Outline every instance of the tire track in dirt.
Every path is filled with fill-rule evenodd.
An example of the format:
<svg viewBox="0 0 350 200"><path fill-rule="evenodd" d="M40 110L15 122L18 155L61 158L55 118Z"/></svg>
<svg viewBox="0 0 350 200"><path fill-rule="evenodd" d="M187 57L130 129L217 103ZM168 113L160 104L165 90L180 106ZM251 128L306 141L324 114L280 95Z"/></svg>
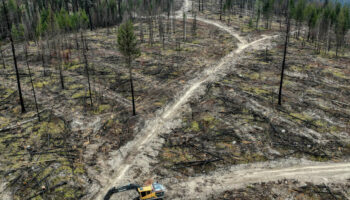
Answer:
<svg viewBox="0 0 350 200"><path fill-rule="evenodd" d="M174 188L171 190L175 192L181 190L181 196L178 194L168 194L176 197L173 199L181 199L185 197L188 199L205 199L213 193L211 192L221 193L230 190L241 188L251 183L275 181L283 179L296 179L301 182L323 183L327 182L338 183L345 182L350 176L350 163L312 163L302 166L276 167L267 170L268 166L258 167L251 166L237 170L237 167L233 167L229 170L216 172L208 176L191 177L190 181L174 184Z"/></svg>

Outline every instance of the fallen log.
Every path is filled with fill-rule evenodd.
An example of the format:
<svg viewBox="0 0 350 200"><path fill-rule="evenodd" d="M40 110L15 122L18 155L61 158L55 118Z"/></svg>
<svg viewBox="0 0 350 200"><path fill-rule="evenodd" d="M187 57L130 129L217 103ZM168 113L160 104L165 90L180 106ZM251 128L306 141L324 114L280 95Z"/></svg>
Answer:
<svg viewBox="0 0 350 200"><path fill-rule="evenodd" d="M51 151L45 152L30 152L26 153L14 154L9 155L9 156L13 156L28 155L30 153L32 155L37 155L48 154L55 153L59 154L66 153L77 152L77 150L67 150L65 151L57 151L49 152ZM70 155L69 153L68 155Z"/></svg>
<svg viewBox="0 0 350 200"><path fill-rule="evenodd" d="M223 160L220 156L208 151L207 151L203 149L201 149L193 144L187 144L190 146L203 153L205 153L214 157L220 160Z"/></svg>
<svg viewBox="0 0 350 200"><path fill-rule="evenodd" d="M334 200L338 200L338 199L333 193L328 186L324 183L325 184L323 184L327 191L333 198Z"/></svg>
<svg viewBox="0 0 350 200"><path fill-rule="evenodd" d="M204 165L209 163L216 162L221 160L223 159L218 158L214 159L206 160L197 161L181 162L173 164L176 166L174 167L173 168L173 169L177 169L189 167L193 166L197 166Z"/></svg>

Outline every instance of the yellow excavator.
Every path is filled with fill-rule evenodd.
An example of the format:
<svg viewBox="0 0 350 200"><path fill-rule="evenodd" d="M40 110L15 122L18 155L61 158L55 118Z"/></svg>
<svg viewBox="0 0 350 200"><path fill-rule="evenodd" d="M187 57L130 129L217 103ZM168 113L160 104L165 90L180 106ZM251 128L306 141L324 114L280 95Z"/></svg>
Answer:
<svg viewBox="0 0 350 200"><path fill-rule="evenodd" d="M144 186L140 186L136 184L131 184L127 185L117 188L114 187L110 189L107 193L104 198L104 200L109 200L113 194L130 190L135 190L138 192L139 196L140 197L137 197L133 200L163 200L165 195L165 190L166 190L164 186L156 182L149 185Z"/></svg>

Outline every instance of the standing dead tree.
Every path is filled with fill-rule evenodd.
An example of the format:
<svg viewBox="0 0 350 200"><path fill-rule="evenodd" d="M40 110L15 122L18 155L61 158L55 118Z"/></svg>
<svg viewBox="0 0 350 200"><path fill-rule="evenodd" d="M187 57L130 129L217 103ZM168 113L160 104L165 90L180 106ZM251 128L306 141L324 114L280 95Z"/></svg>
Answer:
<svg viewBox="0 0 350 200"><path fill-rule="evenodd" d="M21 86L20 79L17 62L16 55L16 53L14 43L12 36L11 29L11 25L9 19L7 7L5 3L5 0L2 0L2 2L5 18L7 25L8 33L11 44L13 58L16 75L18 89L20 101L21 109L22 113L24 113L26 112L24 104L24 99L23 101Z"/></svg>
<svg viewBox="0 0 350 200"><path fill-rule="evenodd" d="M32 88L33 95L36 109L37 113L38 120L39 122L41 121L40 116L37 100L36 95L35 89L33 81L31 72L28 60L28 48L26 43L24 47L25 57L26 63L29 75Z"/></svg>
<svg viewBox="0 0 350 200"><path fill-rule="evenodd" d="M159 36L160 42L162 42L163 49L165 49L165 39L164 26L162 16L159 16Z"/></svg>
<svg viewBox="0 0 350 200"><path fill-rule="evenodd" d="M2 61L3 69L7 68L6 67L5 61L2 48L1 47L1 42L0 44L0 53Z"/></svg>
<svg viewBox="0 0 350 200"><path fill-rule="evenodd" d="M82 51L83 53L85 68L86 73L88 81L88 86L90 102L91 107L93 107L92 95L91 88L90 77L89 72L89 68L87 56L87 47L86 40L84 38L83 32L81 32Z"/></svg>
<svg viewBox="0 0 350 200"><path fill-rule="evenodd" d="M195 12L193 17L192 32L192 36L196 36L197 26L197 15Z"/></svg>
<svg viewBox="0 0 350 200"><path fill-rule="evenodd" d="M287 51L288 43L289 39L290 25L289 6L289 0L287 0L286 17L286 35L285 40L284 53L283 57L282 66L281 76L279 92L278 103L280 106L282 103L282 92L283 82L285 66Z"/></svg>
<svg viewBox="0 0 350 200"><path fill-rule="evenodd" d="M186 17L187 19L186 14L187 13L183 12L183 41L185 42L186 41L186 37L187 33L186 34L187 30L186 23Z"/></svg>
<svg viewBox="0 0 350 200"><path fill-rule="evenodd" d="M152 2L149 2L148 9L148 13L149 17L148 18L149 34L149 45L152 46L153 44L153 16L152 18L153 13L153 11L152 13L153 7Z"/></svg>
<svg viewBox="0 0 350 200"><path fill-rule="evenodd" d="M69 52L64 52L63 49L62 45L60 45L59 54L58 52L61 61L60 62L59 67L58 65L59 70L59 74L61 86L62 89L65 89L64 83L63 68L63 63L65 63L61 60L69 60Z"/></svg>

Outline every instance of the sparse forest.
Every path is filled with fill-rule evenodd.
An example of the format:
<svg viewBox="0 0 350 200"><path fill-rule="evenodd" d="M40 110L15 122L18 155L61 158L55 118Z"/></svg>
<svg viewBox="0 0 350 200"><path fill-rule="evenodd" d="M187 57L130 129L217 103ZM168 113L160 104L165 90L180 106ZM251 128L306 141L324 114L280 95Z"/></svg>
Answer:
<svg viewBox="0 0 350 200"><path fill-rule="evenodd" d="M142 185L146 180L153 179L164 184L167 189L167 199L255 199L262 196L267 198L324 199L350 199L350 100L350 2L331 0L54 0L0 0L0 199L103 199L109 188L135 183ZM138 193L126 192L125 194L115 195L110 199L133 199ZM244 177L247 173L266 175L256 176L254 180ZM290 168L300 175L284 172ZM316 169L309 176L308 167ZM276 169L275 176L266 170ZM213 183L200 185L210 179ZM323 183L321 177L331 181Z"/></svg>

